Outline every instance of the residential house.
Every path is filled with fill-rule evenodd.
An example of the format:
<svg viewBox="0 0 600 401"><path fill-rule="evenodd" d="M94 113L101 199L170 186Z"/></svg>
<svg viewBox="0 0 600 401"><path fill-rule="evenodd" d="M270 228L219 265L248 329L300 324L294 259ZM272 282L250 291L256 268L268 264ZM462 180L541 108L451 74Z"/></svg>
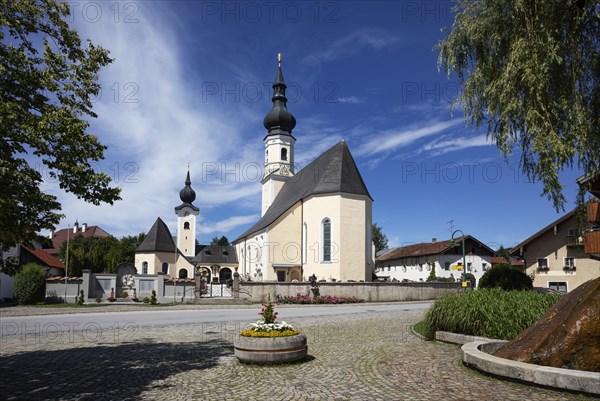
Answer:
<svg viewBox="0 0 600 401"><path fill-rule="evenodd" d="M592 259L584 250L584 236L578 227L576 208L534 234L513 248L510 254L523 260L525 273L534 277L534 286L550 288L565 292L571 291L586 281L600 277L600 261Z"/></svg>
<svg viewBox="0 0 600 401"><path fill-rule="evenodd" d="M463 273L462 236L453 240L438 241L434 238L431 242L412 244L395 248L384 253L377 257L375 274L380 281L426 281L434 267L436 277L460 279ZM495 255L494 251L486 245L472 236L468 235L465 238L465 248L466 272L473 274L478 285L480 277L492 266L492 259Z"/></svg>
<svg viewBox="0 0 600 401"><path fill-rule="evenodd" d="M88 226L86 222L80 225L77 220L73 227L61 229L57 231L53 231L49 234L49 238L52 242L52 247L44 250L56 258L58 258L62 244L68 240L72 240L77 236L81 236L87 238L91 237L100 238L104 238L111 235L98 226Z"/></svg>
<svg viewBox="0 0 600 401"><path fill-rule="evenodd" d="M584 251L591 259L600 260L600 175L593 178L589 175L586 175L577 179L578 184L587 190L595 198L587 203L587 221L589 225L588 228L584 234Z"/></svg>
<svg viewBox="0 0 600 401"><path fill-rule="evenodd" d="M34 263L41 267L45 272L47 277L64 276L64 272L65 268L63 263L48 253L44 250L36 248L31 248L21 244L12 247L7 251L2 253L2 260L5 261L14 257L14 262L21 266L30 263ZM12 277L0 271L0 300L13 298L13 277Z"/></svg>

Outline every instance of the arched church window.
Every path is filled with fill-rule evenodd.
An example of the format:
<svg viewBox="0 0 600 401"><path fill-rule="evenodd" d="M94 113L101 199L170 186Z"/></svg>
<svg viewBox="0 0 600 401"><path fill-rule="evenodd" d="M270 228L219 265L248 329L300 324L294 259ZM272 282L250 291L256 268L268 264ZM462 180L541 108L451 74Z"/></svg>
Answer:
<svg viewBox="0 0 600 401"><path fill-rule="evenodd" d="M266 150L265 153L265 165L268 164L268 150Z"/></svg>
<svg viewBox="0 0 600 401"><path fill-rule="evenodd" d="M144 261L142 264L142 274L148 274L148 262Z"/></svg>
<svg viewBox="0 0 600 401"><path fill-rule="evenodd" d="M190 224L189 222L185 222L184 225L184 227L182 227L186 230L189 230L190 228Z"/></svg>
<svg viewBox="0 0 600 401"><path fill-rule="evenodd" d="M288 159L288 153L287 148L282 148L281 151L281 160L283 161L287 161Z"/></svg>
<svg viewBox="0 0 600 401"><path fill-rule="evenodd" d="M188 275L187 269L182 269L184 268L180 269L179 274L179 278L181 279L185 279L189 276Z"/></svg>
<svg viewBox="0 0 600 401"><path fill-rule="evenodd" d="M322 223L322 247L323 262L331 262L331 222L329 218L325 218Z"/></svg>
<svg viewBox="0 0 600 401"><path fill-rule="evenodd" d="M162 273L167 274L168 274L168 270L169 264L167 262L163 262L162 265Z"/></svg>

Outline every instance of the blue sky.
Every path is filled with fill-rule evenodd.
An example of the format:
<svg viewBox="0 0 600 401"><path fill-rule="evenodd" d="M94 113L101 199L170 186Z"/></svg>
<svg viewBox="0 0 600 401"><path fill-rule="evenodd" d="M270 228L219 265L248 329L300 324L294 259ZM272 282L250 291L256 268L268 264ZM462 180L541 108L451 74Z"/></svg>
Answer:
<svg viewBox="0 0 600 401"><path fill-rule="evenodd" d="M485 130L466 127L459 108L451 114L450 103L458 92L457 84L438 71L435 44L445 36L441 29L453 25L450 1L361 1L231 2L181 1L73 2L71 20L82 36L109 49L115 62L101 72L102 92L94 102L98 116L89 127L108 147L105 160L95 167L111 175L122 189L123 200L111 206L94 207L58 190L50 180L43 185L63 202L63 227L76 221L100 226L117 237L147 231L159 215L175 232L176 218L173 208L178 205L188 163L201 214L198 224L198 241L205 243L215 236L227 235L232 240L260 216L260 184L257 172L263 161L264 116L270 109L271 87L275 77L278 51L283 53L282 67L288 87L288 108L297 119L295 160L302 167L342 138L346 140L374 200L373 221L382 226L392 246L450 237L450 223L493 247L514 245L560 216L546 198L540 197L541 183L531 183L519 173L519 149L506 163L495 146L487 140ZM577 170L562 173L569 210L575 202Z"/></svg>

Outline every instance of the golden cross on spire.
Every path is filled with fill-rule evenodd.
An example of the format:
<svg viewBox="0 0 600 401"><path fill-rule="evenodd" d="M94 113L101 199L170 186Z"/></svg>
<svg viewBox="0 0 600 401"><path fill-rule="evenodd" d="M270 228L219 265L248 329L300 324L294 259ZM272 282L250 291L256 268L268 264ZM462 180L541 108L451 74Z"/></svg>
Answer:
<svg viewBox="0 0 600 401"><path fill-rule="evenodd" d="M278 54L278 66L281 66L282 57L282 53L280 51Z"/></svg>

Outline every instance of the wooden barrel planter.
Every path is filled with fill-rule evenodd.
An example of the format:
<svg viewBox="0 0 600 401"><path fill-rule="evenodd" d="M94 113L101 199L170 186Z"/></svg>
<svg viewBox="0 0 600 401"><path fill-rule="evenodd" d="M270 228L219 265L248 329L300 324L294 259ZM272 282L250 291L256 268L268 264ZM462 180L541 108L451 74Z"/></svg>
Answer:
<svg viewBox="0 0 600 401"><path fill-rule="evenodd" d="M263 364L278 364L294 362L302 360L307 357L307 337L302 333L296 335L285 337L247 337L238 335L234 342L235 355L241 362Z"/></svg>

